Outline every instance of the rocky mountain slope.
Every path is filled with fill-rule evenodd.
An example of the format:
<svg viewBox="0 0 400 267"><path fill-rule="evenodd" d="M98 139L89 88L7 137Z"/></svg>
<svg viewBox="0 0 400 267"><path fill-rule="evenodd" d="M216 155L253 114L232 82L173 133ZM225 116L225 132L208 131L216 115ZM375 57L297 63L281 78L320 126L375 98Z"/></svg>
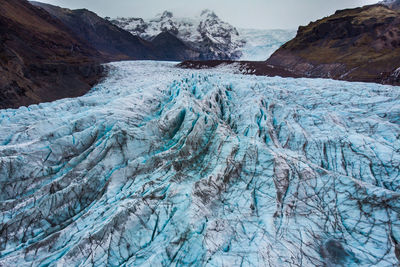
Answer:
<svg viewBox="0 0 400 267"><path fill-rule="evenodd" d="M106 20L98 16L94 13L85 9L72 10L38 2L30 2L34 5L42 8L61 21L73 32L80 38L86 41L95 48L108 60L144 59L155 59L156 57L152 48L151 44L136 36L131 35L129 32L123 30Z"/></svg>
<svg viewBox="0 0 400 267"><path fill-rule="evenodd" d="M75 36L67 27L44 11L31 5L26 0L1 0L0 6L0 108L15 107L54 100L65 97L72 97L84 94L101 77L102 67L97 63L102 57L96 50Z"/></svg>
<svg viewBox="0 0 400 267"><path fill-rule="evenodd" d="M400 89L391 86L316 79L299 79L236 75L222 68L214 70L181 70L166 62L137 61L112 63L110 75L90 93L80 98L66 99L26 109L0 111L0 266L283 266L316 266L337 267L398 266L400 261Z"/></svg>
<svg viewBox="0 0 400 267"><path fill-rule="evenodd" d="M175 18L171 12L166 11L155 18L150 20L144 20L140 18L120 18L112 19L111 22L135 35L139 36L150 41L163 32L168 32L178 38L191 49L199 53L198 59L238 59L241 55L241 48L245 45L245 40L241 38L237 29L227 23L222 21L215 13L209 10L204 10L198 18Z"/></svg>
<svg viewBox="0 0 400 267"><path fill-rule="evenodd" d="M201 58L201 53L191 48L185 43L170 32L166 31L160 33L151 40L151 43L156 53L160 59L165 60L169 60L180 61L190 59L197 59Z"/></svg>
<svg viewBox="0 0 400 267"><path fill-rule="evenodd" d="M151 40L146 40L136 35L133 35L129 32L98 16L94 13L85 9L72 10L38 2L31 2L35 5L43 8L52 15L64 23L71 31L97 49L103 55L105 59L110 61L121 60L153 59L154 60L173 60L177 61L191 59L198 59L200 54L189 47L175 36L169 33L161 32Z"/></svg>
<svg viewBox="0 0 400 267"><path fill-rule="evenodd" d="M267 60L266 64L286 69L301 76L308 77L319 77L355 81L361 81L396 84L400 84L400 14L397 9L393 9L385 5L372 5L359 8L338 11L333 15L311 23L307 26L299 28L296 37L281 47Z"/></svg>

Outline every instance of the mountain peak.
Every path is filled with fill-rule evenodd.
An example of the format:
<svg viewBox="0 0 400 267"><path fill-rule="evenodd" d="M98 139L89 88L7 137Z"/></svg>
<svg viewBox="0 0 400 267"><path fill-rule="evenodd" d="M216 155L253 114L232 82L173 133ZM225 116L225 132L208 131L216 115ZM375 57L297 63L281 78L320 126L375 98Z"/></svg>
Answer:
<svg viewBox="0 0 400 267"><path fill-rule="evenodd" d="M215 12L209 9L206 9L202 10L202 11L200 15L202 17L207 17L218 18L218 17L215 13Z"/></svg>
<svg viewBox="0 0 400 267"><path fill-rule="evenodd" d="M173 17L173 13L169 11L167 11L167 10L163 12L160 17L162 18L160 19L171 18Z"/></svg>

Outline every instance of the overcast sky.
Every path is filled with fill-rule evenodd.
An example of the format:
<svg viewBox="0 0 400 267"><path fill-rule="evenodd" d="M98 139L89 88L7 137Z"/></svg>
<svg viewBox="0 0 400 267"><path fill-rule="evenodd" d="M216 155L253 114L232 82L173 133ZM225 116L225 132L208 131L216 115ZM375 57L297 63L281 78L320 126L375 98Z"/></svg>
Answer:
<svg viewBox="0 0 400 267"><path fill-rule="evenodd" d="M73 9L82 8L86 8L102 16L118 17L116 16L151 18L165 10L172 11L175 16L184 17L196 16L202 9L210 9L216 12L219 17L237 27L242 28L274 29L281 28L297 29L298 25L305 25L314 20L332 14L338 9L348 8L376 3L378 0L37 0L39 1Z"/></svg>

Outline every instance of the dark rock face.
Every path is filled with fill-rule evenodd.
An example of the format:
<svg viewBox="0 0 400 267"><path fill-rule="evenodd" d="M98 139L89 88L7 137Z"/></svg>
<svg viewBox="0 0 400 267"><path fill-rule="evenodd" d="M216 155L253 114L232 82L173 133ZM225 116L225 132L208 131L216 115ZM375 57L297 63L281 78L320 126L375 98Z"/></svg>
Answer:
<svg viewBox="0 0 400 267"><path fill-rule="evenodd" d="M267 60L267 64L286 69L301 76L329 78L352 81L360 81L393 84L400 84L399 74L400 60L400 12L383 5L373 5L360 8L338 11L332 16L311 23L305 27L300 27L296 37L281 47Z"/></svg>
<svg viewBox="0 0 400 267"><path fill-rule="evenodd" d="M117 60L138 59L156 59L155 51L150 43L116 26L110 22L98 16L94 13L85 9L72 10L38 2L30 2L34 5L42 8L61 21L73 32L81 39L86 41L95 48L103 55L105 59L113 61Z"/></svg>
<svg viewBox="0 0 400 267"><path fill-rule="evenodd" d="M184 42L183 42L174 35L167 31L168 32L163 32L158 35L152 40L152 44L155 48L157 52L158 57L167 60L184 60L188 58L198 58L200 54L186 46Z"/></svg>
<svg viewBox="0 0 400 267"><path fill-rule="evenodd" d="M14 108L25 105L56 100L60 98L80 96L89 90L94 83L102 76L103 68L98 64L102 56L89 45L77 38L59 21L53 18L46 12L31 5L25 0L5 0L0 2L0 59L0 108Z"/></svg>

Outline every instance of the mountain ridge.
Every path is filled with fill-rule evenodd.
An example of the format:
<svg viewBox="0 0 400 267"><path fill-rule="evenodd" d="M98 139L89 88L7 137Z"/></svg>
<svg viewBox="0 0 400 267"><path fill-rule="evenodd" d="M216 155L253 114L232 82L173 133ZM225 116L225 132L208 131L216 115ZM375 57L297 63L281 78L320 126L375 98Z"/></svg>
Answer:
<svg viewBox="0 0 400 267"><path fill-rule="evenodd" d="M224 60L231 59L238 59L241 55L240 49L244 46L245 42L239 35L238 29L223 21L211 10L203 10L199 16L195 18L184 18L174 17L173 13L169 11L165 11L152 19L145 20L141 18L125 18L121 17L109 20L116 25L130 32L134 35L142 37L143 39L151 41L156 36L161 33L167 31L182 41L191 49L200 53L199 59L209 60L210 59L220 59Z"/></svg>

